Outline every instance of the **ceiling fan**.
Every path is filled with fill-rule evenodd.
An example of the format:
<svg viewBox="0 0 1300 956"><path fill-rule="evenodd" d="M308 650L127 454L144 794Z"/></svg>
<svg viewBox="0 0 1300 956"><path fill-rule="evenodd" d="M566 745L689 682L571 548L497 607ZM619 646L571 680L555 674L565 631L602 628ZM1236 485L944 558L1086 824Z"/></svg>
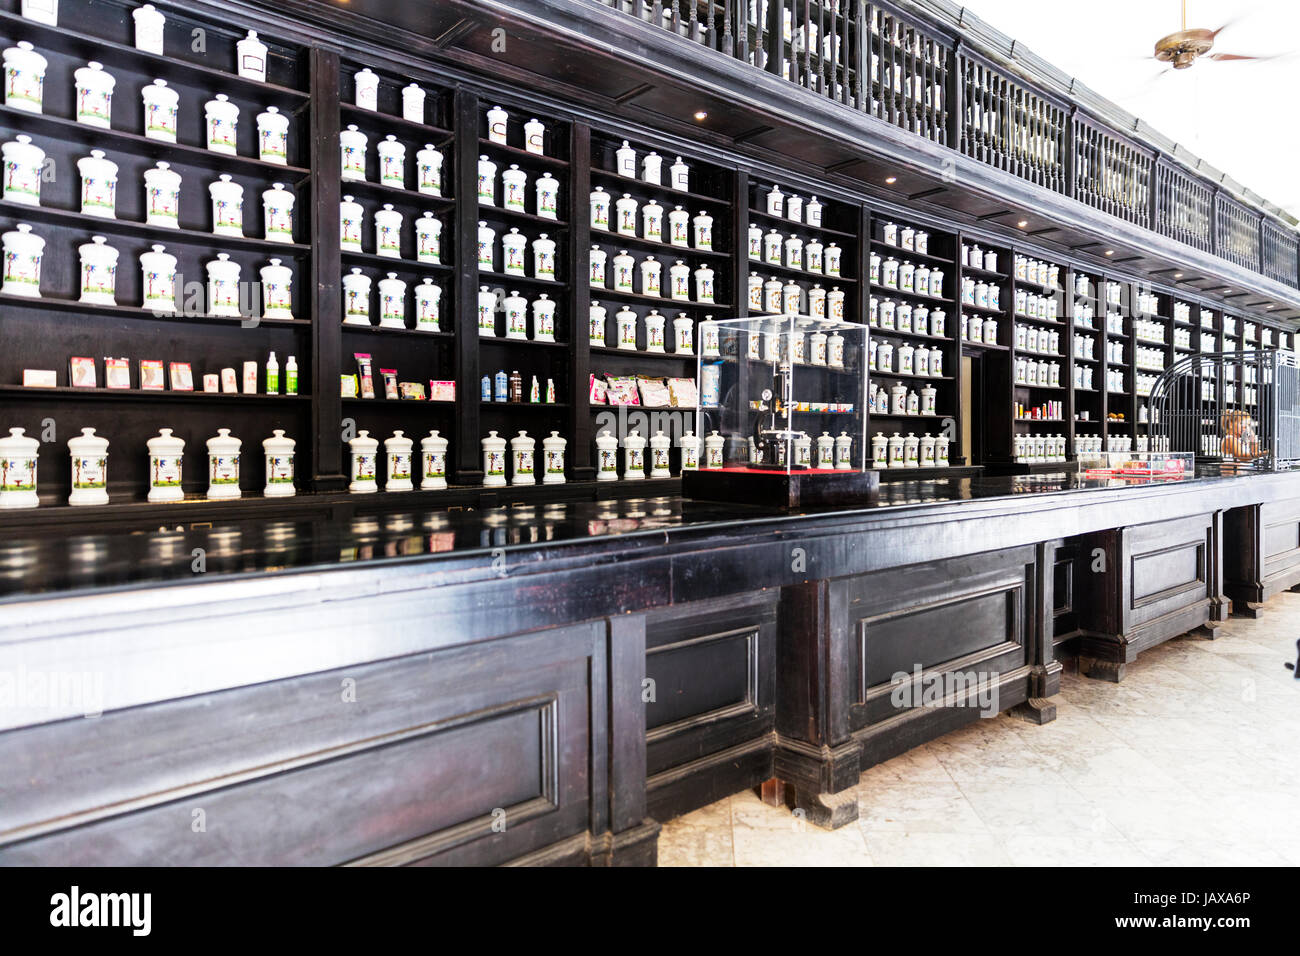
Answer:
<svg viewBox="0 0 1300 956"><path fill-rule="evenodd" d="M1274 56L1252 56L1224 53L1209 53L1217 36L1236 20L1230 20L1215 30L1194 28L1189 30L1186 25L1186 0L1182 0L1182 29L1156 41L1153 59L1170 64L1174 70L1188 69L1200 58L1222 62L1228 61L1267 60L1278 58Z"/></svg>

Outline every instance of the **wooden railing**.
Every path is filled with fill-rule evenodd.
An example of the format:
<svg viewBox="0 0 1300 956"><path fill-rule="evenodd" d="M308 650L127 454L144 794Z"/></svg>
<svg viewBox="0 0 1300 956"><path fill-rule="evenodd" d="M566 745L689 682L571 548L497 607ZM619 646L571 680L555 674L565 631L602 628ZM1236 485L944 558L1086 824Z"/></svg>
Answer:
<svg viewBox="0 0 1300 956"><path fill-rule="evenodd" d="M1300 288L1300 234L1263 210L1247 206L1170 156L1078 111L1076 107L994 66L988 59L913 22L887 6L862 0L591 0L660 26L682 37L782 77L805 88L1049 190L1069 196L1093 208L1224 259L1295 288Z"/></svg>

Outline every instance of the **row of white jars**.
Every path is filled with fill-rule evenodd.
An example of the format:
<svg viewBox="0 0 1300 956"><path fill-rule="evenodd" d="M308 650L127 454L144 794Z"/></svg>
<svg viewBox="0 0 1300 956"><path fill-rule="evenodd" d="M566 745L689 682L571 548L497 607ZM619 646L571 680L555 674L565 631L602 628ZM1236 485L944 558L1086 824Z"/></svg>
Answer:
<svg viewBox="0 0 1300 956"><path fill-rule="evenodd" d="M40 186L46 161L44 152L32 144L28 135L18 135L15 139L0 146L4 164L3 199L33 206L40 206ZM81 180L80 211L85 215L114 219L118 188L118 166L100 150L92 150L90 155L76 161ZM179 229L179 204L181 177L164 161L144 172L146 224ZM226 173L208 186L212 212L212 230L215 235L244 237L243 220L244 189ZM292 244L295 194L279 182L261 193L264 221L264 239Z"/></svg>
<svg viewBox="0 0 1300 956"><path fill-rule="evenodd" d="M894 344L885 340L879 340L873 337L869 343L869 370L885 373L939 377L944 375L942 350L937 347L929 348L923 344L915 346L909 343ZM897 357L898 368L894 368L894 358Z"/></svg>
<svg viewBox="0 0 1300 956"><path fill-rule="evenodd" d="M979 281L970 277L963 277L962 282L962 290L961 299L964 304L986 309L1000 309L1000 289L996 284Z"/></svg>
<svg viewBox="0 0 1300 956"><path fill-rule="evenodd" d="M1091 360L1096 360L1095 348L1096 344L1096 339L1090 336L1076 334L1073 339L1073 353L1075 358Z"/></svg>
<svg viewBox="0 0 1300 956"><path fill-rule="evenodd" d="M904 332L919 335L929 335L935 337L946 337L946 312L940 308L932 310L926 305L871 297L869 308L869 326L883 330Z"/></svg>
<svg viewBox="0 0 1300 956"><path fill-rule="evenodd" d="M1020 316L1054 322L1059 320L1061 305L1057 295L1042 295L1022 289L1017 289L1015 295L1015 313Z"/></svg>
<svg viewBox="0 0 1300 956"><path fill-rule="evenodd" d="M1134 346L1135 366L1140 369L1156 371L1163 371L1165 367L1165 353L1163 349L1159 349L1141 346Z"/></svg>
<svg viewBox="0 0 1300 956"><path fill-rule="evenodd" d="M21 41L3 52L5 104L9 107L31 113L42 113L47 60L26 41ZM112 100L117 80L96 61L90 61L73 72L75 88L75 121L81 124L106 129L111 128ZM176 142L180 97L163 79L155 79L142 93L144 136L167 142ZM204 105L205 129L204 138L206 149L233 155L237 153L237 129L240 111L227 95L218 93ZM287 165L289 119L274 106L257 115L259 158L268 162Z"/></svg>
<svg viewBox="0 0 1300 956"><path fill-rule="evenodd" d="M1066 461L1067 440L1063 435L1014 435L1013 440L1013 459L1020 463L1042 463Z"/></svg>
<svg viewBox="0 0 1300 956"><path fill-rule="evenodd" d="M385 204L374 213L375 254L383 257L402 258L402 236L405 217L390 204ZM442 223L431 211L427 211L414 221L416 261L435 264L442 263L441 250ZM341 250L349 252L363 252L362 239L364 229L365 209L350 195L345 195L340 203Z"/></svg>
<svg viewBox="0 0 1300 956"><path fill-rule="evenodd" d="M912 251L922 254L928 254L928 242L929 234L923 230L919 230L909 226L901 226L891 221L886 221L883 226L882 233L882 239L887 245L895 246L907 251Z"/></svg>
<svg viewBox="0 0 1300 956"><path fill-rule="evenodd" d="M529 313L531 313L533 330L532 341L555 342L555 325L556 303L544 292L531 301L514 290L498 299L497 294L485 286L480 286L477 298L478 320L478 329L480 337L496 337L496 311L501 310L505 316L505 339L528 340Z"/></svg>
<svg viewBox="0 0 1300 956"><path fill-rule="evenodd" d="M498 165L486 155L479 155L477 189L479 203L521 213L532 213L543 218L558 219L559 182L547 171L538 176L534 184L534 209L528 209L528 174L516 164L512 164L498 176ZM500 200L498 204L498 177L501 181ZM381 177L381 181L388 185L395 184L386 181Z"/></svg>
<svg viewBox="0 0 1300 956"><path fill-rule="evenodd" d="M624 177L637 179L637 158L636 151L627 140L623 140L621 146L615 151L616 163L615 171ZM662 157L652 150L641 161L641 180L652 185L664 185L662 178L663 172ZM679 191L689 191L689 167L678 155L669 170L668 186Z"/></svg>
<svg viewBox="0 0 1300 956"><path fill-rule="evenodd" d="M961 322L961 337L964 341L979 342L986 344L998 344L998 320L990 316L982 319L977 315L968 316L963 314Z"/></svg>
<svg viewBox="0 0 1300 956"><path fill-rule="evenodd" d="M497 243L495 230L481 220L478 224L478 265L481 270L498 271L506 275L525 277L529 275L525 270L530 240L516 228L511 228L500 240L501 269L497 270ZM532 278L556 282L556 242L542 232L537 238L531 241L533 260Z"/></svg>
<svg viewBox="0 0 1300 956"><path fill-rule="evenodd" d="M608 312L599 302L592 302L589 309L589 343L594 347L638 351L638 314L625 306L614 314L616 333L612 342L607 337ZM645 352L665 353L668 325L666 317L653 308L645 317ZM683 311L672 320L672 340L674 354L694 354L695 322ZM717 325L707 321L703 328L702 356L715 357L720 356L718 329Z"/></svg>
<svg viewBox="0 0 1300 956"><path fill-rule="evenodd" d="M754 313L805 315L815 318L844 321L845 294L837 285L826 291L818 283L807 289L793 280L782 281L775 277L764 280L762 276L750 273L747 280L749 310Z"/></svg>
<svg viewBox="0 0 1300 956"><path fill-rule="evenodd" d="M906 260L900 261L890 256L883 259L874 251L870 256L870 283L903 292L941 298L944 294L943 290L944 274L943 270L931 268L923 264L919 265Z"/></svg>
<svg viewBox="0 0 1300 956"><path fill-rule="evenodd" d="M343 325L371 326L373 317L371 302L371 278L359 268L353 268L343 278ZM408 283L391 271L376 284L379 306L380 328L406 329ZM425 331L440 331L440 304L442 289L427 277L414 287L415 329Z"/></svg>
<svg viewBox="0 0 1300 956"><path fill-rule="evenodd" d="M31 232L30 224L20 223L14 231L3 234L4 250L3 280L0 293L38 298L45 239ZM93 236L91 242L78 246L81 263L79 301L88 304L116 306L116 279L120 252L100 236ZM206 263L208 308L206 314L213 316L246 317L252 314L254 303L241 301L240 264L229 260L228 253L219 253L216 259ZM142 272L143 307L162 313L173 313L176 309L177 259L157 243L146 253L139 255ZM293 270L273 257L267 265L259 268L262 317L268 319L292 319L292 292Z"/></svg>
<svg viewBox="0 0 1300 956"><path fill-rule="evenodd" d="M1060 363L1021 357L1017 357L1015 361L1015 384L1019 385L1049 387L1061 387L1061 367Z"/></svg>
<svg viewBox="0 0 1300 956"><path fill-rule="evenodd" d="M703 210L693 217L683 206L678 205L665 214L664 208L654 198L640 208L640 233L638 233L638 201L626 193L611 205L611 195L598 185L589 195L590 225L592 229L659 242L682 248L693 248L705 251L713 251L712 234L713 217Z"/></svg>
<svg viewBox="0 0 1300 956"><path fill-rule="evenodd" d="M1048 288L1056 289L1060 288L1060 267L1017 253L1014 264L1014 274L1017 281L1029 283ZM1078 294L1087 294L1085 291Z"/></svg>
<svg viewBox="0 0 1300 956"><path fill-rule="evenodd" d="M748 256L750 260L810 273L838 278L842 276L842 249L833 241L825 245L815 238L806 240L794 235L787 236L773 229L764 234L760 226L751 225L748 230Z"/></svg>
<svg viewBox="0 0 1300 956"><path fill-rule="evenodd" d="M1014 328L1015 338L1016 349L1048 355L1060 355L1060 332L1056 330L1041 329L1036 326L1017 323Z"/></svg>
<svg viewBox="0 0 1300 956"><path fill-rule="evenodd" d="M715 291L715 271L705 263L693 269L682 260L675 260L665 271L663 261L649 254L639 264L627 249L610 258L603 249L593 245L589 255L589 285L596 289L611 289L616 292L664 297L676 300L713 304ZM694 299L691 295L691 282L694 278ZM635 279L639 272L639 284Z"/></svg>
<svg viewBox="0 0 1300 956"><path fill-rule="evenodd" d="M853 442L851 437L845 432L833 437L828 432L824 432L814 440L810 435L800 434L790 442L794 466L818 470L837 469L843 470L854 467L852 454ZM748 439L749 447L749 462L753 465L760 464L759 452L753 437Z"/></svg>
<svg viewBox="0 0 1300 956"><path fill-rule="evenodd" d="M935 467L949 467L949 439L944 435L934 436L926 433L918 438L913 432L903 436L896 432L888 438L882 433L878 433L871 439L872 453L872 468L880 469Z"/></svg>
<svg viewBox="0 0 1300 956"><path fill-rule="evenodd" d="M25 435L23 428L11 428L8 438L0 438L0 460L4 474L0 487L0 508L38 507L37 477L40 442ZM71 493L68 503L75 506L108 504L109 498L107 489L108 439L95 434L95 428L83 428L80 435L67 441L71 460ZM164 427L159 434L146 443L150 460L150 487L147 499L152 502L182 500L181 471L185 442ZM229 429L223 428L206 442L209 464L208 498L233 498L241 495L239 484L241 440L231 435ZM294 440L286 437L283 430L277 429L262 444L265 457L266 481L263 493L267 496L294 495Z"/></svg>
<svg viewBox="0 0 1300 956"><path fill-rule="evenodd" d="M822 227L823 204L815 196L811 196L806 203L797 195L790 193L782 193L779 187L774 185L767 193L765 199L765 209L768 215L789 220L793 222L804 222L807 226Z"/></svg>
<svg viewBox="0 0 1300 956"><path fill-rule="evenodd" d="M962 243L962 264L970 268L996 273L998 269L998 253L992 249L984 250L977 244L970 245Z"/></svg>
<svg viewBox="0 0 1300 956"><path fill-rule="evenodd" d="M374 112L378 110L378 94L380 83L380 77L367 67L353 73L354 89L354 104L359 108ZM401 90L402 108L402 118L414 123L424 123L426 93L418 84L411 82Z"/></svg>
<svg viewBox="0 0 1300 956"><path fill-rule="evenodd" d="M341 179L345 182L367 182L367 162L369 137L353 123L340 132L341 166ZM376 142L378 184L406 190L406 145L390 134ZM425 144L415 155L415 191L423 195L442 196L442 179L444 157L439 149L432 144Z"/></svg>
<svg viewBox="0 0 1300 956"><path fill-rule="evenodd" d="M819 330L808 333L799 328L761 333L752 333L748 336L747 355L748 359L779 363L805 364L838 368L844 368L845 338L833 330L829 335ZM703 325L706 341L711 332L710 326Z"/></svg>
<svg viewBox="0 0 1300 956"><path fill-rule="evenodd" d="M497 104L486 111L487 129L488 138L491 142L503 145L509 145L509 113ZM546 129L544 123L534 117L523 123L523 148L528 152L545 156L545 135Z"/></svg>
<svg viewBox="0 0 1300 956"><path fill-rule="evenodd" d="M1136 318L1133 321L1133 332L1136 339L1163 344L1166 340L1165 323L1146 319Z"/></svg>
<svg viewBox="0 0 1300 956"><path fill-rule="evenodd" d="M1075 389L1086 390L1095 390L1094 381L1094 369L1088 366L1079 365L1075 365L1073 372L1073 384Z"/></svg>
<svg viewBox="0 0 1300 956"><path fill-rule="evenodd" d="M348 490L353 493L371 493L380 490L378 479L379 463L379 441L364 430L360 430L349 442L351 479ZM414 441L400 430L396 430L384 443L386 467L383 491L414 491L413 472ZM446 488L446 459L448 440L432 429L429 434L421 439L420 490L436 490Z"/></svg>
<svg viewBox="0 0 1300 956"><path fill-rule="evenodd" d="M509 441L510 485L531 485L537 482L536 440L522 430ZM485 486L503 486L507 484L507 440L500 437L494 429L481 442ZM541 463L544 483L563 483L565 479L564 455L567 442L557 431L552 431L549 437L542 439L543 456Z"/></svg>
<svg viewBox="0 0 1300 956"><path fill-rule="evenodd" d="M869 395L868 409L871 414L901 416L937 416L937 391L934 386L928 385L922 387L919 393L902 383L896 383L887 390L882 386L875 386L871 388Z"/></svg>

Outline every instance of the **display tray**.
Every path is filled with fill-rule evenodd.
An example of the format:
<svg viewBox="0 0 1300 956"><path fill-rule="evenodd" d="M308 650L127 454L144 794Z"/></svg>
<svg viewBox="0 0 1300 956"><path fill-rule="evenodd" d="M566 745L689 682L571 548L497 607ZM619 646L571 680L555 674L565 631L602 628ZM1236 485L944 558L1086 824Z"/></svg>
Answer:
<svg viewBox="0 0 1300 956"><path fill-rule="evenodd" d="M682 478L682 495L687 498L728 501L792 508L829 504L848 504L868 501L879 487L881 476L879 471L837 470L804 470L789 472L740 467L728 467L721 469L684 471Z"/></svg>

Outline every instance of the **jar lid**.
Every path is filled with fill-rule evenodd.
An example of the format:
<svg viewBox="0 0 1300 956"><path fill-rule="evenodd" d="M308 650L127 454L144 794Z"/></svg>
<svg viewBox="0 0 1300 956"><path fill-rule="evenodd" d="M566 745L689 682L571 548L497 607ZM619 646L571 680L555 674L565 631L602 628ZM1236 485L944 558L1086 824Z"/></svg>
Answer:
<svg viewBox="0 0 1300 956"><path fill-rule="evenodd" d="M25 429L18 427L10 427L9 432L10 437L0 439L0 454L19 456L36 456L39 452L39 442L34 438L25 436Z"/></svg>
<svg viewBox="0 0 1300 956"><path fill-rule="evenodd" d="M284 429L274 429L272 436L263 440L262 445L266 453L292 453L296 445L295 439L285 437Z"/></svg>
<svg viewBox="0 0 1300 956"><path fill-rule="evenodd" d="M353 453L362 453L376 450L378 446L378 439L370 438L368 430L359 430L354 438L349 441L350 448Z"/></svg>
<svg viewBox="0 0 1300 956"><path fill-rule="evenodd" d="M154 436L145 443L152 454L178 454L182 452L185 444L184 440L173 435L171 428L160 428L158 436Z"/></svg>
<svg viewBox="0 0 1300 956"><path fill-rule="evenodd" d="M423 449L446 449L449 440L441 436L438 430L434 429L420 441Z"/></svg>
<svg viewBox="0 0 1300 956"><path fill-rule="evenodd" d="M207 440L206 445L209 454L220 453L237 453L242 445L242 441L236 437L230 435L230 428L219 428L217 435Z"/></svg>
<svg viewBox="0 0 1300 956"><path fill-rule="evenodd" d="M386 451L393 452L410 451L413 444L413 440L405 435L402 430L395 430L392 436L384 440Z"/></svg>

